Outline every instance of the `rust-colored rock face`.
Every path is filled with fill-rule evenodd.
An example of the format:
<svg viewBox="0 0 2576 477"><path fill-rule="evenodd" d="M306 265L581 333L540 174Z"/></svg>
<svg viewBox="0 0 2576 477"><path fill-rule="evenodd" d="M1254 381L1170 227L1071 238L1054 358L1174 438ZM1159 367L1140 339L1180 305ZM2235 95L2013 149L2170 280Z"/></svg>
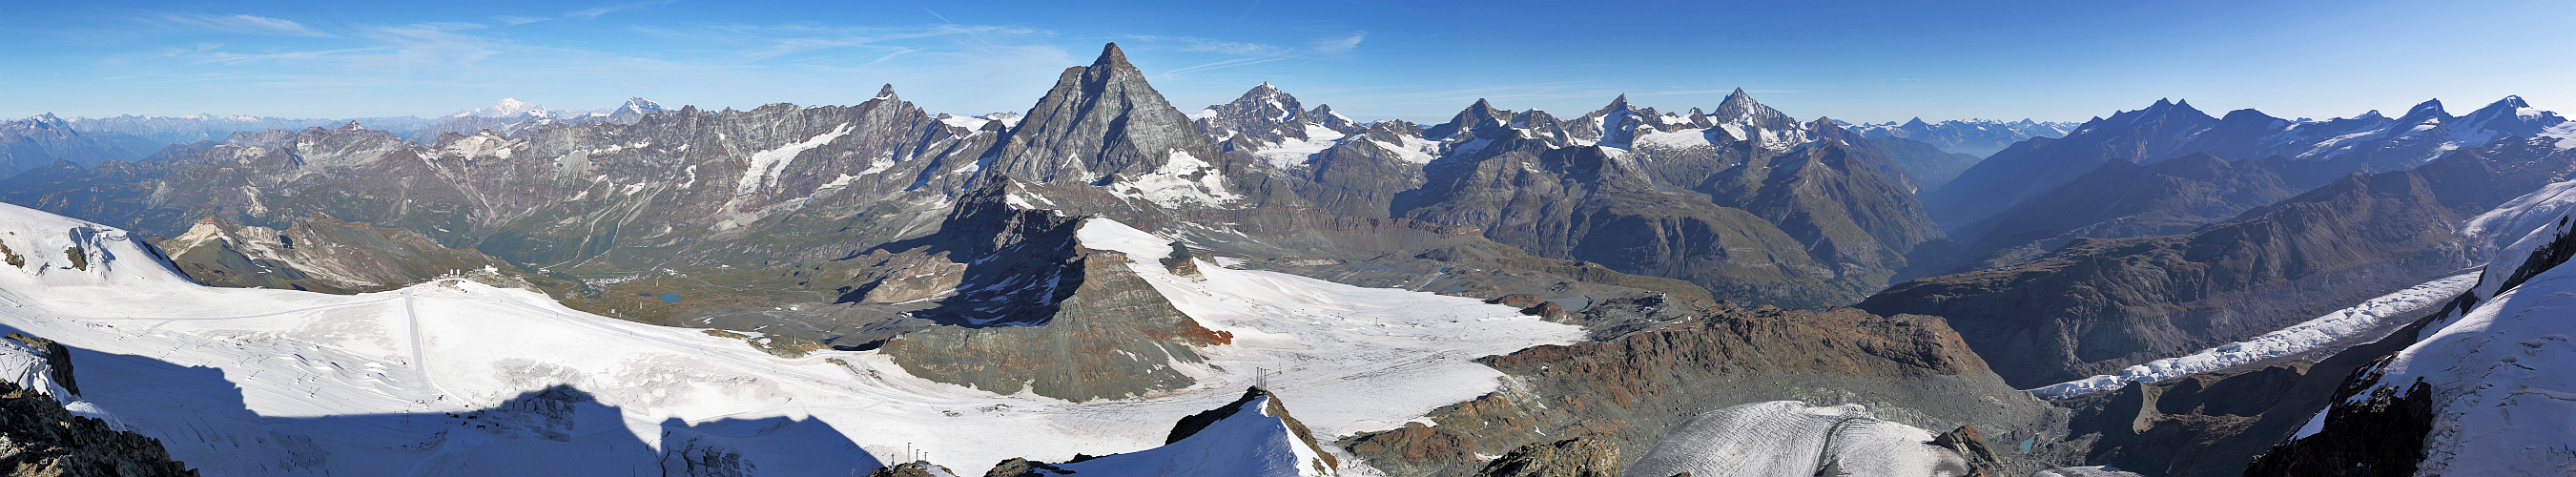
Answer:
<svg viewBox="0 0 2576 477"><path fill-rule="evenodd" d="M1700 317L1668 322L1601 342L1543 346L1480 360L1507 374L1506 390L1433 411L1433 426L1416 425L1347 439L1345 445L1369 464L1397 475L1466 476L1485 468L1473 455L1502 455L1529 444L1587 437L1630 456L1647 450L1670 428L1689 415L1742 403L1786 399L1832 405L1860 403L1890 419L1925 428L1953 429L1968 424L1998 432L1977 437L1995 442L2016 441L2048 434L2049 406L2003 384L1940 318L1916 315L1880 316L1852 309L1818 311L1720 306L1703 310ZM2035 469L2027 457L2013 456L2002 467L2017 476Z"/></svg>
<svg viewBox="0 0 2576 477"><path fill-rule="evenodd" d="M1616 448L1600 440L1587 438L1573 438L1547 443L1532 443L1494 460L1477 473L1477 477L1614 477L1620 475L1624 462Z"/></svg>

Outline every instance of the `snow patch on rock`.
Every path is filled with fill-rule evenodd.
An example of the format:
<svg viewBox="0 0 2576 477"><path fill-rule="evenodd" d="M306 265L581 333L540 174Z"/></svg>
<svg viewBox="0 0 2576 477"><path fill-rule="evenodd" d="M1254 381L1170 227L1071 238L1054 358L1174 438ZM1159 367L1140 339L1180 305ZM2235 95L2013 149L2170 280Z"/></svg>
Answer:
<svg viewBox="0 0 2576 477"><path fill-rule="evenodd" d="M1170 151L1166 162L1152 172L1123 180L1110 186L1113 194L1132 199L1142 199L1166 208L1179 208L1191 206L1220 206L1240 200L1240 196L1226 189L1223 178L1212 165L1186 152L1175 149Z"/></svg>

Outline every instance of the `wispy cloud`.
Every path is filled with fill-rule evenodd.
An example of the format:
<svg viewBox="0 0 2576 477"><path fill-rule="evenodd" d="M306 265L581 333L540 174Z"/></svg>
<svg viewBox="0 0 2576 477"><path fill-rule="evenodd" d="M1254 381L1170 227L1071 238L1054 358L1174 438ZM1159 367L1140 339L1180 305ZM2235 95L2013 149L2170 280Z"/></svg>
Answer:
<svg viewBox="0 0 2576 477"><path fill-rule="evenodd" d="M584 20L591 20L607 14L621 11L632 10L675 3L678 0L662 0L611 4L567 12L563 16L567 18L576 18Z"/></svg>
<svg viewBox="0 0 2576 477"><path fill-rule="evenodd" d="M1292 48L1257 43L1224 41L1192 37L1176 36L1133 35L1125 38L1132 41L1176 44L1173 49L1180 51L1248 56L1276 56L1294 52Z"/></svg>
<svg viewBox="0 0 2576 477"><path fill-rule="evenodd" d="M1164 72L1161 77L1171 77L1194 72L1264 63L1288 59L1287 57L1256 57L1252 58L1238 58L1175 69Z"/></svg>
<svg viewBox="0 0 2576 477"><path fill-rule="evenodd" d="M897 27L855 27L814 24L761 25L751 24L715 24L711 25L695 25L685 28L633 27L634 31L670 38L680 38L733 48L729 56L748 61L759 61L828 50L845 49L875 56L901 54L920 47L902 44L906 41L954 35L970 37L980 47L1000 47L985 37L1019 37L1042 36L1052 33L1045 30L1011 26L944 24Z"/></svg>
<svg viewBox="0 0 2576 477"><path fill-rule="evenodd" d="M1024 107L1023 98L995 96L992 91L1042 90L1064 66L1082 61L1057 44L1056 32L1026 27L960 24L887 25L642 23L618 28L629 42L564 41L503 26L565 19L482 15L469 22L431 22L385 25L250 21L228 16L154 16L134 19L153 23L135 32L187 30L192 37L101 57L92 64L107 73L98 79L129 85L186 83L248 95L298 99L317 111L347 108L326 102L367 98L379 107L434 109L460 95L583 97L605 91L642 95L679 93L678 101L748 104L786 99L817 101L863 101L877 83L892 83L938 107L984 112ZM206 31L290 34L329 32L324 38L286 42L226 39ZM850 89L852 80L871 84L868 88Z"/></svg>
<svg viewBox="0 0 2576 477"><path fill-rule="evenodd" d="M1314 52L1331 55L1346 54L1354 51L1357 47L1366 37L1368 33L1364 31L1358 31L1345 36L1328 38L1316 40L1310 47Z"/></svg>
<svg viewBox="0 0 2576 477"><path fill-rule="evenodd" d="M1713 94L1731 94L1735 89L1710 89L1708 90L1680 90L1632 93L1627 93L1636 96L1696 95ZM1806 90L1743 90L1748 93L1804 93Z"/></svg>
<svg viewBox="0 0 2576 477"><path fill-rule="evenodd" d="M318 31L294 21L282 19L243 14L227 15L165 14L149 21L166 26L189 28L228 33L322 37L335 36Z"/></svg>
<svg viewBox="0 0 2576 477"><path fill-rule="evenodd" d="M1124 37L1130 40L1171 45L1170 49L1178 51L1230 55L1237 57L1169 70L1155 76L1160 80L1195 72L1252 65L1290 59L1324 57L1345 55L1354 51L1367 35L1365 31L1316 39L1303 48L1287 47L1257 43L1223 41L1196 37L1135 35Z"/></svg>

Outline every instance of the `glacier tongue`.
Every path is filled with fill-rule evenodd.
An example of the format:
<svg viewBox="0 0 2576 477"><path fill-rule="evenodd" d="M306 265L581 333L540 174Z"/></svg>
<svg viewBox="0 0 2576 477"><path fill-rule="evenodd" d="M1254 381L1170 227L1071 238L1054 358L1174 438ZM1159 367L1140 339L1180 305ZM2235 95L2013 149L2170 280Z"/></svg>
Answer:
<svg viewBox="0 0 2576 477"><path fill-rule="evenodd" d="M2222 345L2183 356L2161 359L2127 368L2115 375L2099 375L2029 390L2041 399L2060 399L2119 389L2133 382L2152 382L2221 369L2304 352L2381 327L2391 319L2408 320L2423 315L2479 283L2479 272L2469 272L2434 280L2395 292L2282 329L2239 342Z"/></svg>

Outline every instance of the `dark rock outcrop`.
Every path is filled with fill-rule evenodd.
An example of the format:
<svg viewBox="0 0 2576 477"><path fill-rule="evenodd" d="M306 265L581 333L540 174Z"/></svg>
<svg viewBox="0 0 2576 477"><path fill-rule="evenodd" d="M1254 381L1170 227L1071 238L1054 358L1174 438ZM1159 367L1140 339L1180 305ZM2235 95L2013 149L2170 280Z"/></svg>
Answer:
<svg viewBox="0 0 2576 477"><path fill-rule="evenodd" d="M52 340L12 331L5 336L35 349L37 353L44 357L48 368L48 377L54 383L62 387L71 394L77 395L81 392L74 378L75 374L69 348Z"/></svg>
<svg viewBox="0 0 2576 477"><path fill-rule="evenodd" d="M2005 464L1999 456L1988 447L1985 436L1972 425L1963 425L1958 428L1938 435L1928 444L1949 450L1961 456L1969 466L1969 474L1965 477L1998 477Z"/></svg>
<svg viewBox="0 0 2576 477"><path fill-rule="evenodd" d="M1071 472L1044 462L1033 461L1022 458L1012 458L1001 462L985 473L983 477L1044 477L1070 474Z"/></svg>
<svg viewBox="0 0 2576 477"><path fill-rule="evenodd" d="M10 476L72 476L87 477L196 476L197 472L172 459L158 440L141 434L113 429L105 422L94 418L71 415L55 397L0 381L0 472Z"/></svg>
<svg viewBox="0 0 2576 477"><path fill-rule="evenodd" d="M957 475L944 467L924 461L914 461L891 466L881 467L871 472L867 477L940 477Z"/></svg>
<svg viewBox="0 0 2576 477"><path fill-rule="evenodd" d="M2329 411L2320 432L2338 436L2332 439L2296 439L2275 446L2248 465L2244 476L2290 475L2412 476L2425 456L2424 441L2433 428L2434 407L2432 386L2418 380L2401 393L2397 387L2377 387L2362 401L2340 404Z"/></svg>
<svg viewBox="0 0 2576 477"><path fill-rule="evenodd" d="M1620 475L1625 465L1616 448L1600 440L1585 438L1573 438L1546 443L1534 443L1520 448L1490 462L1477 473L1477 477L1615 477Z"/></svg>
<svg viewBox="0 0 2576 477"><path fill-rule="evenodd" d="M1174 308L1127 267L1125 254L1085 249L1064 266L1080 280L1039 322L984 327L940 326L901 336L885 342L882 349L911 374L939 381L962 384L1002 394L1018 393L1024 386L1041 395L1076 401L1134 396L1191 386L1195 381L1168 365L1203 361L1191 347L1226 344L1231 336L1204 328Z"/></svg>

